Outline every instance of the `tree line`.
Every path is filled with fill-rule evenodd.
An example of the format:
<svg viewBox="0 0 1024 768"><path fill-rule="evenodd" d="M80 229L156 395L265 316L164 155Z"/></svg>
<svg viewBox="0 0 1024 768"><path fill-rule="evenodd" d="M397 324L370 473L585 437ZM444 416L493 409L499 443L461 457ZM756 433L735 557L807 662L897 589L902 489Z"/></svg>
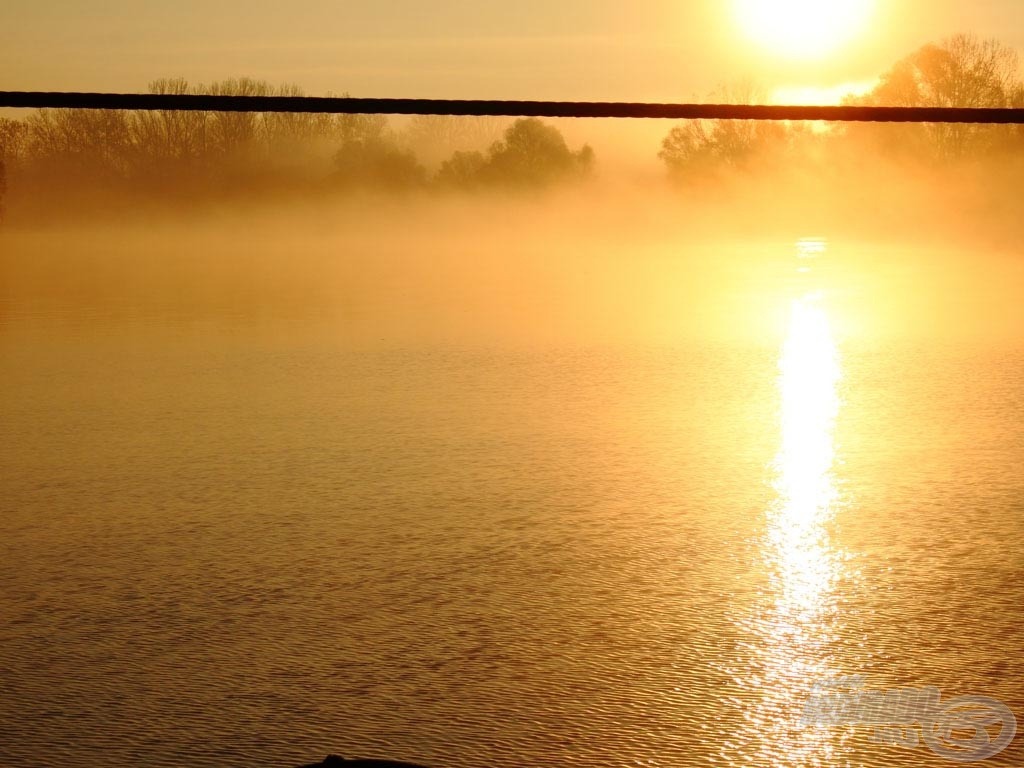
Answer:
<svg viewBox="0 0 1024 768"><path fill-rule="evenodd" d="M673 128L663 142L659 155L672 175L680 179L702 178L712 172L803 160L815 154L834 155L845 151L926 163L942 163L1004 155L1024 149L1024 127L959 124L850 124L819 132L804 124L748 121L698 120L681 123ZM924 46L895 64L866 95L845 98L844 105L862 106L1003 108L1024 106L1024 82L1020 77L1018 52L994 39L982 39L972 34L961 34ZM765 92L748 83L718 89L708 100L723 103L765 103Z"/></svg>
<svg viewBox="0 0 1024 768"><path fill-rule="evenodd" d="M5 193L13 188L46 206L77 193L91 199L106 191L160 198L257 194L263 191L461 189L513 188L534 189L587 176L596 163L589 145L573 151L557 128L534 118L508 122L498 118L416 116L397 128L383 115L43 109L22 120L0 119L0 214ZM724 171L793 163L850 153L854 156L885 156L930 163L1003 156L1024 148L1024 127L929 124L887 125L851 124L823 131L807 124L732 120L679 121L662 142L659 156L673 178L701 180ZM1024 90L1017 51L997 41L963 33L923 47L895 64L866 95L846 99L845 104L873 106L1024 107ZM202 86L180 79L161 79L149 84L149 93L269 96L302 96L297 85L274 86L264 81L242 78ZM764 103L765 93L748 83L712 92L710 102Z"/></svg>
<svg viewBox="0 0 1024 768"><path fill-rule="evenodd" d="M289 190L375 189L396 190L432 187L480 189L484 187L537 188L586 176L594 166L594 153L588 146L572 151L557 128L532 118L509 122L495 118L413 117L397 130L384 115L335 115L300 113L251 113L204 111L147 111L40 109L23 120L0 119L0 195L13 184L30 197L116 192L165 197ZM149 93L263 96L302 96L304 91L296 85L274 86L264 81L242 78L202 86L180 79L162 79L149 84Z"/></svg>

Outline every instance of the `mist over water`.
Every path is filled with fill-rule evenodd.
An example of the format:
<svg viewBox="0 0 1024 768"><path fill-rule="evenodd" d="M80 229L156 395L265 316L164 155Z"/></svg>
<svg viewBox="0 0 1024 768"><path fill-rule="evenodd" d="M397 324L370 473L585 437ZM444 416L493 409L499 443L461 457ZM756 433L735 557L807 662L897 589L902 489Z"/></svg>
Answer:
<svg viewBox="0 0 1024 768"><path fill-rule="evenodd" d="M944 765L932 752L871 744L869 729L801 730L795 725L816 677L866 673L873 688L937 685L947 696L984 693L1023 713L1020 679L1024 429L1024 257L1004 198L967 173L949 184L881 168L857 177L766 177L681 192L609 182L529 196L499 194L379 196L125 212L44 225L25 222L0 230L0 542L1 763L81 765L300 765L332 752L452 765ZM1024 755L1016 743L991 763L1016 766Z"/></svg>
<svg viewBox="0 0 1024 768"><path fill-rule="evenodd" d="M675 191L658 182L623 183L613 176L588 185L528 195L511 193L325 196L321 199L199 203L190 210L120 204L69 219L11 221L2 234L3 310L8 318L38 314L73 322L82 318L183 319L273 325L279 320L315 325L344 343L519 344L592 345L674 342L710 338L776 344L786 321L788 299L812 288L826 291L840 333L865 338L922 337L935 342L1019 338L1024 319L1016 294L1024 274L1019 252L1020 227L1007 200L1013 173L982 167L969 172L922 174L880 164L856 178L835 167L836 180L826 174L752 175ZM828 251L817 261L796 258L799 241L823 241Z"/></svg>

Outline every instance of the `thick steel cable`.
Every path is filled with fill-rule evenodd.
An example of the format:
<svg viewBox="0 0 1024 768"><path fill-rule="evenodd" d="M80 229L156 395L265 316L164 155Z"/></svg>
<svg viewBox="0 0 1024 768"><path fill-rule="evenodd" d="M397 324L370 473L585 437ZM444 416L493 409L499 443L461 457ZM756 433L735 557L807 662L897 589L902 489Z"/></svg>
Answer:
<svg viewBox="0 0 1024 768"><path fill-rule="evenodd" d="M791 106L702 104L408 99L329 97L81 93L0 91L0 108L68 108L85 109L254 112L289 112L345 114L376 114L606 118L765 120L914 123L1024 124L1024 108L869 107L861 106Z"/></svg>

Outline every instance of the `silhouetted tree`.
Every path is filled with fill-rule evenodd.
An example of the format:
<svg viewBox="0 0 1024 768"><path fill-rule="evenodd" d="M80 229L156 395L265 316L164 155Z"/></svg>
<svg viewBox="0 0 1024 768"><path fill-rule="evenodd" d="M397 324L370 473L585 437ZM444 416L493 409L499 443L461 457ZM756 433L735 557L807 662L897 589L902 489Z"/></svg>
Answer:
<svg viewBox="0 0 1024 768"><path fill-rule="evenodd" d="M137 155L143 157L146 163L162 166L190 166L208 153L209 114L201 111L181 111L162 110L134 112L130 121L132 140ZM157 80L150 83L148 91L154 94L181 95L200 93L203 89L192 86L183 78Z"/></svg>
<svg viewBox="0 0 1024 768"><path fill-rule="evenodd" d="M483 186L500 186L530 188L540 188L556 182L583 178L590 173L594 164L594 152L587 144L578 151L571 151L560 131L536 118L516 120L505 132L502 140L492 144L485 158L480 152L458 152L442 165L436 177L438 183L469 188Z"/></svg>
<svg viewBox="0 0 1024 768"><path fill-rule="evenodd" d="M25 153L28 135L28 126L22 121L4 118L0 118L0 157L4 158L10 164L18 164L23 158Z"/></svg>
<svg viewBox="0 0 1024 768"><path fill-rule="evenodd" d="M209 116L209 146L212 152L225 156L240 157L252 151L260 132L261 114L249 112L211 112ZM221 96L265 96L272 95L272 88L269 83L249 78L237 78L214 83L205 89L210 95Z"/></svg>
<svg viewBox="0 0 1024 768"><path fill-rule="evenodd" d="M892 106L986 107L1005 107L1017 85L1018 56L1016 51L993 39L982 40L973 35L959 34L936 44L926 45L898 63L866 98L869 103Z"/></svg>
<svg viewBox="0 0 1024 768"><path fill-rule="evenodd" d="M427 166L436 167L456 152L482 151L500 139L508 123L508 119L496 117L474 117L434 115L421 115L412 117L402 136L403 143L415 152Z"/></svg>
<svg viewBox="0 0 1024 768"><path fill-rule="evenodd" d="M23 156L28 131L25 123L0 117L0 220L4 218L5 206L5 198L8 186L8 170L18 164Z"/></svg>
<svg viewBox="0 0 1024 768"><path fill-rule="evenodd" d="M481 186L485 181L485 172L488 162L483 153L476 151L457 151L447 161L443 162L435 178L440 185L447 187L455 187L465 189L471 189Z"/></svg>
<svg viewBox="0 0 1024 768"><path fill-rule="evenodd" d="M586 145L577 152L572 152L568 147L564 138L557 128L545 124L537 118L516 120L506 131L503 140L492 145L485 175L501 183L517 186L540 187L556 181L582 177L592 169L594 157L592 149Z"/></svg>
<svg viewBox="0 0 1024 768"><path fill-rule="evenodd" d="M970 34L959 34L935 44L926 45L896 64L881 80L878 86L866 96L848 100L848 103L881 106L906 106L994 108L1011 106L1021 85L1017 77L1019 61L1016 51L994 39L982 39ZM889 126L881 130L876 126L855 126L848 131L853 136L868 136L891 149L949 159L989 148L1002 129L991 126L944 124Z"/></svg>
<svg viewBox="0 0 1024 768"><path fill-rule="evenodd" d="M664 140L659 156L674 176L698 175L722 168L743 168L755 159L784 146L787 138L787 127L779 123L748 120L688 120L675 126ZM721 88L710 95L711 103L756 104L765 102L763 91L748 82L734 86Z"/></svg>
<svg viewBox="0 0 1024 768"><path fill-rule="evenodd" d="M377 188L395 190L420 186L426 182L426 171L419 163L413 153L400 147L390 136L382 135L353 138L343 142L334 157L335 171L333 178L335 185L342 187Z"/></svg>
<svg viewBox="0 0 1024 768"><path fill-rule="evenodd" d="M27 148L34 161L50 172L67 177L79 177L97 181L123 178L130 167L133 154L129 112L109 110L43 109L32 114L27 120Z"/></svg>
<svg viewBox="0 0 1024 768"><path fill-rule="evenodd" d="M337 131L337 122L334 115L315 113L267 113L262 116L262 130L266 145L271 153L275 155L281 151L292 151L296 148L332 138ZM273 92L275 96L298 97L306 95L302 88L293 84L279 86Z"/></svg>

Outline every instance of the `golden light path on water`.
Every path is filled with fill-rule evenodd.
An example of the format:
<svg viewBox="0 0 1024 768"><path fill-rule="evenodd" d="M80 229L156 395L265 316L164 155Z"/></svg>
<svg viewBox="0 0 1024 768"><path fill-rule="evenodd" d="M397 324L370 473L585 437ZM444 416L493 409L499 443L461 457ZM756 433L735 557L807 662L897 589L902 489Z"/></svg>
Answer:
<svg viewBox="0 0 1024 768"><path fill-rule="evenodd" d="M792 299L785 339L779 356L778 381L780 446L773 465L774 501L767 511L766 528L760 547L768 590L743 628L755 677L747 684L751 699L744 714L745 726L734 747L742 755L758 764L781 766L826 765L833 763L839 734L799 724L811 684L837 673L830 661L834 638L835 584L841 568L841 556L830 543L826 527L838 500L834 471L835 456L834 425L840 409L839 384L842 377L841 361L828 315L825 294L806 289ZM810 262L825 255L826 243L818 239L798 242L799 274L806 274Z"/></svg>
<svg viewBox="0 0 1024 768"><path fill-rule="evenodd" d="M781 429L782 445L776 460L777 507L771 511L769 537L778 566L779 607L789 616L810 619L820 606L821 598L830 588L833 572L824 544L822 527L837 496L831 469L834 461L833 426L840 407L837 388L841 375L838 355L820 294L809 294L793 301L787 338L780 360Z"/></svg>

